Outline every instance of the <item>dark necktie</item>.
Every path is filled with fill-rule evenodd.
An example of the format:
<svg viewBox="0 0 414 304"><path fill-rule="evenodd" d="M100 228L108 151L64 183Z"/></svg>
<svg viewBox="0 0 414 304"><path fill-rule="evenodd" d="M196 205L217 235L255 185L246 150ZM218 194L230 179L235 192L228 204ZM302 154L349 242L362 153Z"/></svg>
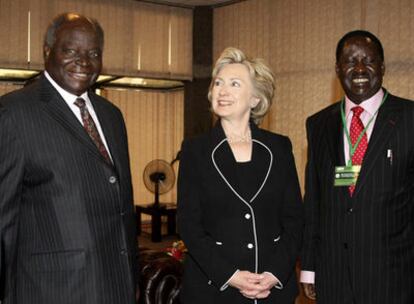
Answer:
<svg viewBox="0 0 414 304"><path fill-rule="evenodd" d="M93 120L86 106L85 101L85 100L81 98L77 98L74 104L80 108L81 117L82 119L84 128L98 149L100 153L104 158L108 164L112 165L112 161L111 160L108 152L100 136L94 121Z"/></svg>
<svg viewBox="0 0 414 304"><path fill-rule="evenodd" d="M350 130L350 134L352 146L354 146L365 127L364 127L363 123L360 118L360 114L365 110L360 106L356 106L351 109L353 112L353 116L351 121ZM362 165L364 155L366 151L368 144L367 136L366 131L360 141L352 157L352 165ZM350 186L349 191L352 197L353 191L354 193L355 186Z"/></svg>

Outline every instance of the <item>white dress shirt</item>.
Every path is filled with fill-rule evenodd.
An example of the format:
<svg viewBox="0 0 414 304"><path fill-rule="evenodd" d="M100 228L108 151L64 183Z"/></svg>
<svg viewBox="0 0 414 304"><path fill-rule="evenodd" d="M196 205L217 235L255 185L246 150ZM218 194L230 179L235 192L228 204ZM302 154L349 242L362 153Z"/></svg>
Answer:
<svg viewBox="0 0 414 304"><path fill-rule="evenodd" d="M103 143L108 153L113 161L110 150L107 143L97 116L92 104L88 96L87 92L85 92L79 96L72 94L68 92L58 85L52 78L47 71L43 71L45 75L48 80L59 93L80 123L83 127L83 123L79 107L74 104L77 98L81 98L85 100L85 104L96 126Z"/></svg>

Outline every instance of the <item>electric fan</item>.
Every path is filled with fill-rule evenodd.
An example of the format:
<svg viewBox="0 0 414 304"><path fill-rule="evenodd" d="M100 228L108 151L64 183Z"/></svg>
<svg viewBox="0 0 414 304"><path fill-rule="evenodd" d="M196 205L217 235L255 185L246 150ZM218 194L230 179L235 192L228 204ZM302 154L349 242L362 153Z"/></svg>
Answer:
<svg viewBox="0 0 414 304"><path fill-rule="evenodd" d="M143 180L146 187L149 191L154 193L154 199L153 208L160 208L159 199L159 195L168 192L173 186L175 182L175 175L174 171L172 167L169 163L164 160L156 159L148 163L145 168L143 174Z"/></svg>

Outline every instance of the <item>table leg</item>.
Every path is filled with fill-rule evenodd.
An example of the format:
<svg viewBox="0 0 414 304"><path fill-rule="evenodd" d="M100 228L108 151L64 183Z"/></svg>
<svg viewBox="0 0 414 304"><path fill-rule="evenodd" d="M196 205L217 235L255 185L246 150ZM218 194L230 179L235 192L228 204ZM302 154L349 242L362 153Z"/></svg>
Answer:
<svg viewBox="0 0 414 304"><path fill-rule="evenodd" d="M137 230L137 235L139 236L141 233L141 225L142 223L141 218L142 214L140 209L136 208L136 214Z"/></svg>
<svg viewBox="0 0 414 304"><path fill-rule="evenodd" d="M167 216L167 231L169 235L173 235L176 234L176 214L175 209L174 211L170 211Z"/></svg>
<svg viewBox="0 0 414 304"><path fill-rule="evenodd" d="M151 216L151 227L152 225L151 234L151 238L152 242L160 242L161 240L161 215L159 211L154 210Z"/></svg>

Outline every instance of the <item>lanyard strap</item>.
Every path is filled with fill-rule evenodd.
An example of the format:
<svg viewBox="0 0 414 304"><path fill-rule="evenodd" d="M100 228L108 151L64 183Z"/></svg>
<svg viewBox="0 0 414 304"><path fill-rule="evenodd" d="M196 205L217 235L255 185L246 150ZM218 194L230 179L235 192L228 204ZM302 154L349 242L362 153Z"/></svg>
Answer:
<svg viewBox="0 0 414 304"><path fill-rule="evenodd" d="M368 122L366 126L360 134L357 140L353 146L352 143L349 132L347 128L346 122L345 111L345 97L342 98L341 105L341 115L343 127L349 146L349 158L348 165L352 167L352 158L362 138L366 132L373 120L376 116L380 108L385 101L388 96L388 92L386 91L380 105L374 114Z"/></svg>

